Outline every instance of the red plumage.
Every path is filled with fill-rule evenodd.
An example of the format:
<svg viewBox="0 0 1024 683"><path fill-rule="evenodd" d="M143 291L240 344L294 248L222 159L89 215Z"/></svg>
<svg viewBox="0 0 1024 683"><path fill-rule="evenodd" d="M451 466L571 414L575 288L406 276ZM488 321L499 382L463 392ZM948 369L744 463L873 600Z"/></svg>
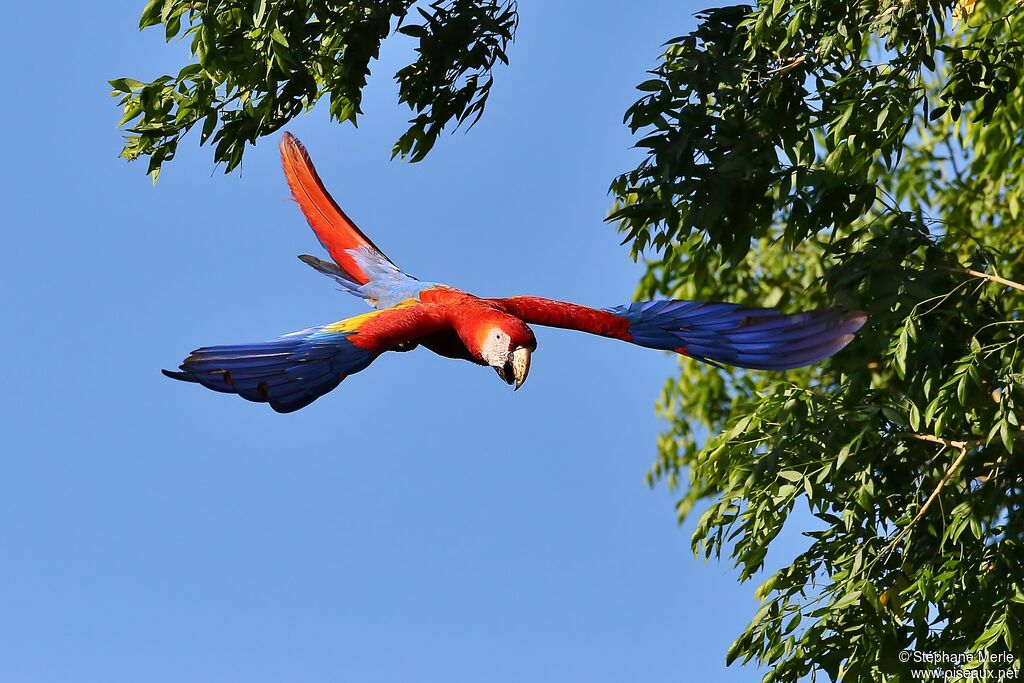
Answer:
<svg viewBox="0 0 1024 683"><path fill-rule="evenodd" d="M630 342L629 320L612 313L575 304L537 297L518 296L507 298L489 300L504 310L528 323L560 328L571 329Z"/></svg>

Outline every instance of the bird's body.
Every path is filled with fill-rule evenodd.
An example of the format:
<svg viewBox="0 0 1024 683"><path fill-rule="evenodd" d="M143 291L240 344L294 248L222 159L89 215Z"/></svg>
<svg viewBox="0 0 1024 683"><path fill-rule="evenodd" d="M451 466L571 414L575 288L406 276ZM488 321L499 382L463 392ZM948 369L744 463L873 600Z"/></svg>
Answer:
<svg viewBox="0 0 1024 683"><path fill-rule="evenodd" d="M338 322L285 335L271 341L244 345L205 347L192 352L177 371L164 371L168 376L271 405L278 412L295 411L336 387L344 378L364 369L385 351L408 351L421 346L443 356L493 367L502 379L517 389L525 382L537 342L529 323L583 331L657 349L672 351L706 361L755 369L776 370L813 364L835 353L849 343L866 319L862 314L833 308L788 315L773 309L694 301L654 301L602 310L537 297L481 298L447 285L417 280L394 265L354 224L328 194L300 142L286 133L281 144L283 166L292 194L333 262L304 255L299 258L378 310Z"/></svg>

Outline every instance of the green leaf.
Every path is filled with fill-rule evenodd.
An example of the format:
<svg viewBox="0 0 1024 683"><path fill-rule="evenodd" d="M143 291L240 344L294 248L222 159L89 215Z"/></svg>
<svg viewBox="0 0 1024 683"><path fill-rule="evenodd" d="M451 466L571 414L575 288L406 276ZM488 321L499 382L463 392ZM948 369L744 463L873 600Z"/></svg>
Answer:
<svg viewBox="0 0 1024 683"><path fill-rule="evenodd" d="M288 48L289 44L286 37L283 33L279 28L276 27L272 29L271 34L272 39L277 43L286 48Z"/></svg>
<svg viewBox="0 0 1024 683"><path fill-rule="evenodd" d="M147 0L141 15L139 26L140 30L162 22L161 13L163 6L163 0Z"/></svg>
<svg viewBox="0 0 1024 683"><path fill-rule="evenodd" d="M144 84L142 82L128 78L120 78L108 81L110 85L114 88L115 93L131 93L142 88Z"/></svg>
<svg viewBox="0 0 1024 683"><path fill-rule="evenodd" d="M851 606L859 600L863 591L855 590L847 593L831 605L831 610L838 611Z"/></svg>

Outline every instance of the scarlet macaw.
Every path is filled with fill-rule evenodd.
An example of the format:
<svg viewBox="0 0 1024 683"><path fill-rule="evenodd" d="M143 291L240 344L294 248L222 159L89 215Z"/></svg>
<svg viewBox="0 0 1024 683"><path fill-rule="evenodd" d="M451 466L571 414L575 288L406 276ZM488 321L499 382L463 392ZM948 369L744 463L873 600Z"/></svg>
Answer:
<svg viewBox="0 0 1024 683"><path fill-rule="evenodd" d="M537 343L529 323L589 332L650 348L671 351L704 361L760 370L781 370L812 364L831 356L847 345L867 319L862 313L833 308L793 314L735 304L677 300L640 302L603 310L538 297L482 298L440 283L424 282L402 272L360 231L327 192L302 144L286 132L280 144L283 167L292 194L334 264L305 254L298 258L334 280L346 291L367 301L376 311L323 326L305 329L262 343L206 347L193 351L175 371L163 371L167 376L270 405L277 412L293 412L335 388L345 378L362 370L385 351L408 351L420 345L438 354L492 367L503 381L519 389L526 380Z"/></svg>

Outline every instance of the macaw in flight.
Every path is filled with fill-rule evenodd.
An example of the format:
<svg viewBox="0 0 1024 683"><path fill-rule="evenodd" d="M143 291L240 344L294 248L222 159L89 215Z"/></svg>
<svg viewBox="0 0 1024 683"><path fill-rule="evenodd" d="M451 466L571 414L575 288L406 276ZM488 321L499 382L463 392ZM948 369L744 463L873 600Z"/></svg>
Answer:
<svg viewBox="0 0 1024 683"><path fill-rule="evenodd" d="M736 304L678 300L642 302L601 310L539 297L482 298L444 284L420 281L399 269L353 222L327 192L301 142L286 132L280 144L283 168L292 194L333 263L305 254L299 258L378 310L344 320L291 333L263 343L203 347L192 352L175 371L163 370L166 376L269 405L282 414L298 410L337 387L345 378L366 368L385 351L409 351L420 345L443 356L492 367L503 381L518 390L526 380L537 341L529 325L544 325L587 332L654 349L671 351L706 362L762 370L781 370L810 365L831 356L849 344L866 319L862 313L833 308L792 314Z"/></svg>

